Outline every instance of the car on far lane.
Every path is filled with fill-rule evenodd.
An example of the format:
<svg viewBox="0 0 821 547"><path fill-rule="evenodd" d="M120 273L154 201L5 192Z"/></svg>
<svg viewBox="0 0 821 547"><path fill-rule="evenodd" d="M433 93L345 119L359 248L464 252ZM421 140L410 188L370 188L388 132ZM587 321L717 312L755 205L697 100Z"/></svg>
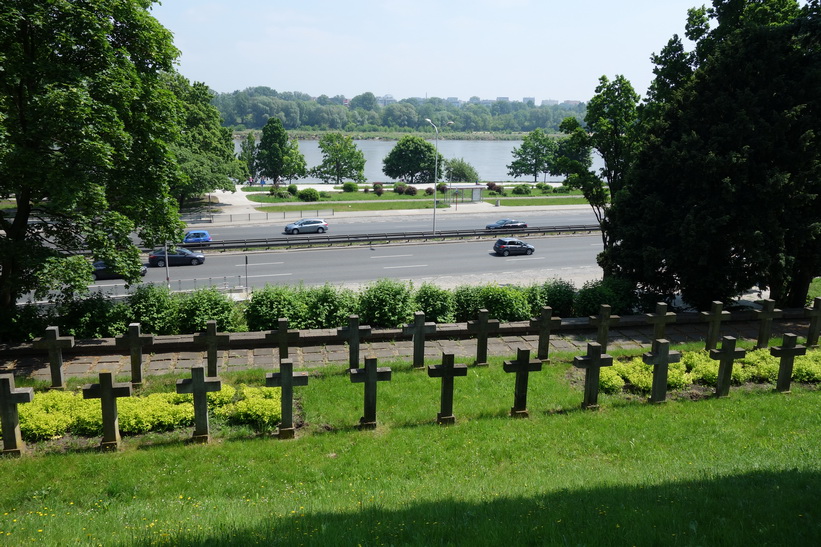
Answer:
<svg viewBox="0 0 821 547"><path fill-rule="evenodd" d="M186 233L183 240L184 244L192 245L196 245L207 246L212 240L212 238L207 230L193 230Z"/></svg>
<svg viewBox="0 0 821 547"><path fill-rule="evenodd" d="M184 248L179 247L177 248L169 248L167 251L168 266L187 265L197 265L202 264L205 260L205 254L198 252L194 252ZM152 251L149 255L149 265L155 267L166 267L166 252L164 248L159 248Z"/></svg>
<svg viewBox="0 0 821 547"><path fill-rule="evenodd" d="M511 219L501 219L494 223L486 225L487 230L519 229L527 228L528 226L525 222L517 220Z"/></svg>
<svg viewBox="0 0 821 547"><path fill-rule="evenodd" d="M535 250L534 246L524 242L515 238L500 238L495 243L493 249L498 256L505 256L520 254L531 255Z"/></svg>
<svg viewBox="0 0 821 547"><path fill-rule="evenodd" d="M287 224L284 230L286 234L313 233L323 233L329 229L328 224L323 219L309 218L304 218L293 223Z"/></svg>
<svg viewBox="0 0 821 547"><path fill-rule="evenodd" d="M105 279L120 279L124 276L114 271L108 266L106 262L100 260L93 262L92 267L93 267L92 278L95 281ZM147 272L147 269L145 265L141 265L140 275L145 276Z"/></svg>

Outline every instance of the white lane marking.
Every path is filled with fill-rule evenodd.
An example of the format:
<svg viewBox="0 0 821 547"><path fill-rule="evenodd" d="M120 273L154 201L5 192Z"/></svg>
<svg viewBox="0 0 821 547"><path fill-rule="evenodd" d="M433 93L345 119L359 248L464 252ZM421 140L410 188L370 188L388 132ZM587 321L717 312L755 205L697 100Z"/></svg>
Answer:
<svg viewBox="0 0 821 547"><path fill-rule="evenodd" d="M271 262L267 263L248 263L247 266L258 266L277 265L281 265L285 263L283 262ZM244 264L235 264L235 267L243 267L247 265L243 263Z"/></svg>
<svg viewBox="0 0 821 547"><path fill-rule="evenodd" d="M545 257L535 257L529 256L531 257L509 257L505 258L505 262L506 261L531 260L529 261L536 260L544 260L547 258Z"/></svg>
<svg viewBox="0 0 821 547"><path fill-rule="evenodd" d="M396 266L383 267L383 269L392 269L411 268L417 268L428 267L428 265L426 264L421 264L417 265Z"/></svg>
<svg viewBox="0 0 821 547"><path fill-rule="evenodd" d="M404 254L400 255L389 255L373 256L368 257L372 259L392 258L409 257L414 256L411 254Z"/></svg>

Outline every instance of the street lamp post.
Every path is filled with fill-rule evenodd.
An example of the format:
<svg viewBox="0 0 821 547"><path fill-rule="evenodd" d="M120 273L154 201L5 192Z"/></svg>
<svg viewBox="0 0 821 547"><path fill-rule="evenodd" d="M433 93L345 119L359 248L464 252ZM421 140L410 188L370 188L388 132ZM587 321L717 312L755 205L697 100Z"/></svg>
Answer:
<svg viewBox="0 0 821 547"><path fill-rule="evenodd" d="M434 178L434 196L433 219L432 231L435 235L436 229L436 220L437 198L438 172L438 162L439 158L438 153L438 137L439 133L438 128L429 117L424 120L431 124L435 130L436 137L435 138L435 155ZM454 122L450 121L446 125L450 125Z"/></svg>

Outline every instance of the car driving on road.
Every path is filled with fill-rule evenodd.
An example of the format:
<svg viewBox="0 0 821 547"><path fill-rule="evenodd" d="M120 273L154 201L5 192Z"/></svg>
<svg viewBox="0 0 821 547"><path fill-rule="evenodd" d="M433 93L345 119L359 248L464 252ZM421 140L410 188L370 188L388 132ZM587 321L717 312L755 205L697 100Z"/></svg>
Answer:
<svg viewBox="0 0 821 547"><path fill-rule="evenodd" d="M513 229L518 229L527 228L528 226L525 222L513 219L502 219L490 224L486 225L486 229L490 230Z"/></svg>
<svg viewBox="0 0 821 547"><path fill-rule="evenodd" d="M183 244L193 245L197 245L206 246L213 240L209 232L205 230L193 230L186 233L183 240Z"/></svg>
<svg viewBox="0 0 821 547"><path fill-rule="evenodd" d="M168 266L187 265L197 265L202 264L205 260L205 254L198 252L194 252L184 248L169 248L166 253L165 249L161 248L153 250L149 255L149 265L155 267L166 267L166 255Z"/></svg>
<svg viewBox="0 0 821 547"><path fill-rule="evenodd" d="M328 224L322 219L310 218L306 218L287 225L284 230L286 234L313 233L323 233L329 229Z"/></svg>
<svg viewBox="0 0 821 547"><path fill-rule="evenodd" d="M114 271L103 261L95 261L92 265L93 269L92 278L95 281L105 279L122 279L122 275ZM140 276L145 276L147 272L145 265L141 265Z"/></svg>
<svg viewBox="0 0 821 547"><path fill-rule="evenodd" d="M531 255L535 250L534 246L524 242L515 238L500 238L495 243L493 248L496 254L500 256L506 256L520 254Z"/></svg>

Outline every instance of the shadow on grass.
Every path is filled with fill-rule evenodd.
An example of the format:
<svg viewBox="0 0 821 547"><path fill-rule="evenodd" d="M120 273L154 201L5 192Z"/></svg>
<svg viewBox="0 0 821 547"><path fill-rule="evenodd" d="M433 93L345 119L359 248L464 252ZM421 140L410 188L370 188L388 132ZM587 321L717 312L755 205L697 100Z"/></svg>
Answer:
<svg viewBox="0 0 821 547"><path fill-rule="evenodd" d="M821 488L821 473L791 470L780 472L766 471L648 486L609 486L578 490L567 490L520 498L498 498L491 501L474 503L457 500L415 503L409 500L406 509L390 510L366 503L361 510L348 513L303 513L299 510L288 516L271 518L250 527L222 527L216 534L201 533L172 535L163 541L176 545L238 545L261 544L308 545L379 545L386 544L419 545L797 545L818 545L821 540L821 524L818 493ZM134 541L140 545L154 544L158 538L145 536ZM488 484L488 492L494 491L494 485Z"/></svg>

